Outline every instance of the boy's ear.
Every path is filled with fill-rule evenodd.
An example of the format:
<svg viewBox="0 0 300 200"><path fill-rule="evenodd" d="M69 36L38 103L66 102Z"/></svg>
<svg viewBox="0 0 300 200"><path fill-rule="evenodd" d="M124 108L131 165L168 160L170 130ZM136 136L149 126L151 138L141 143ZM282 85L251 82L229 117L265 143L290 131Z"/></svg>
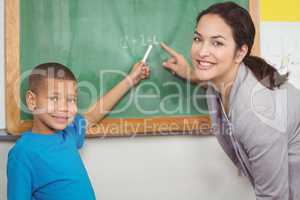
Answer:
<svg viewBox="0 0 300 200"><path fill-rule="evenodd" d="M26 94L26 103L28 108L32 113L36 108L36 94L30 90L28 90Z"/></svg>
<svg viewBox="0 0 300 200"><path fill-rule="evenodd" d="M237 50L235 57L235 62L237 63L241 63L246 55L247 55L248 51L248 46L244 44L245 45L241 45L243 46Z"/></svg>

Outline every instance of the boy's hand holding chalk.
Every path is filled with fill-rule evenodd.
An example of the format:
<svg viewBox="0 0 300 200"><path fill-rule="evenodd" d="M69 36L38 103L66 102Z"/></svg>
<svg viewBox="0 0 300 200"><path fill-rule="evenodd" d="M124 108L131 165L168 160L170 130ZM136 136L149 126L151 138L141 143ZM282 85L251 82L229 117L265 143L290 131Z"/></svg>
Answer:
<svg viewBox="0 0 300 200"><path fill-rule="evenodd" d="M128 77L130 81L131 86L134 86L142 80L148 78L150 73L150 71L148 65L147 66L146 61L149 55L152 48L152 45L149 45L147 50L142 60L134 65Z"/></svg>

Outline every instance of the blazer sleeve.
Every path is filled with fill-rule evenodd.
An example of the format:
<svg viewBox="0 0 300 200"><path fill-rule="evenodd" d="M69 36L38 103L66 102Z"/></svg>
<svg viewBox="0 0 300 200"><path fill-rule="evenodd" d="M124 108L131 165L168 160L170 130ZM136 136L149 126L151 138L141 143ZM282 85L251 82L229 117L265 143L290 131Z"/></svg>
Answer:
<svg viewBox="0 0 300 200"><path fill-rule="evenodd" d="M253 181L254 188L257 200L288 200L289 196L289 175L288 152L288 139L287 134L269 125L264 123L256 117L246 115L244 120L240 122L239 126L244 128L239 129L240 135L238 141L245 152L248 160L249 168Z"/></svg>

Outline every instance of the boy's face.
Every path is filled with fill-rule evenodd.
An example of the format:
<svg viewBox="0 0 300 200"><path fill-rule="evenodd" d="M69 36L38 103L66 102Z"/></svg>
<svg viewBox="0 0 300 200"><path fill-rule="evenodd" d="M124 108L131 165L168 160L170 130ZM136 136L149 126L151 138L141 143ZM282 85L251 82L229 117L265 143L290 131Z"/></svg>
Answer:
<svg viewBox="0 0 300 200"><path fill-rule="evenodd" d="M26 96L26 100L29 108L33 114L33 127L31 131L41 133L52 133L56 131L65 129L68 124L72 121L77 112L77 85L75 81L71 80L65 80L50 78L45 78L40 85L35 93L29 91Z"/></svg>

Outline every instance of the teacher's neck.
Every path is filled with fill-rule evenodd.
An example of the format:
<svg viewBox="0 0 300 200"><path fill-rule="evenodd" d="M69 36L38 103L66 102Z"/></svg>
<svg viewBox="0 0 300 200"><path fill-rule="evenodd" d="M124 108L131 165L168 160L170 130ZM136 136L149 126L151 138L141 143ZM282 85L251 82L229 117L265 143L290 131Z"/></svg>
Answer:
<svg viewBox="0 0 300 200"><path fill-rule="evenodd" d="M222 76L222 78L218 79L212 81L213 84L215 89L220 93L222 102L225 107L226 113L229 109L229 99L231 90L234 83L239 69L240 63L236 63L232 68L233 69L229 71Z"/></svg>

